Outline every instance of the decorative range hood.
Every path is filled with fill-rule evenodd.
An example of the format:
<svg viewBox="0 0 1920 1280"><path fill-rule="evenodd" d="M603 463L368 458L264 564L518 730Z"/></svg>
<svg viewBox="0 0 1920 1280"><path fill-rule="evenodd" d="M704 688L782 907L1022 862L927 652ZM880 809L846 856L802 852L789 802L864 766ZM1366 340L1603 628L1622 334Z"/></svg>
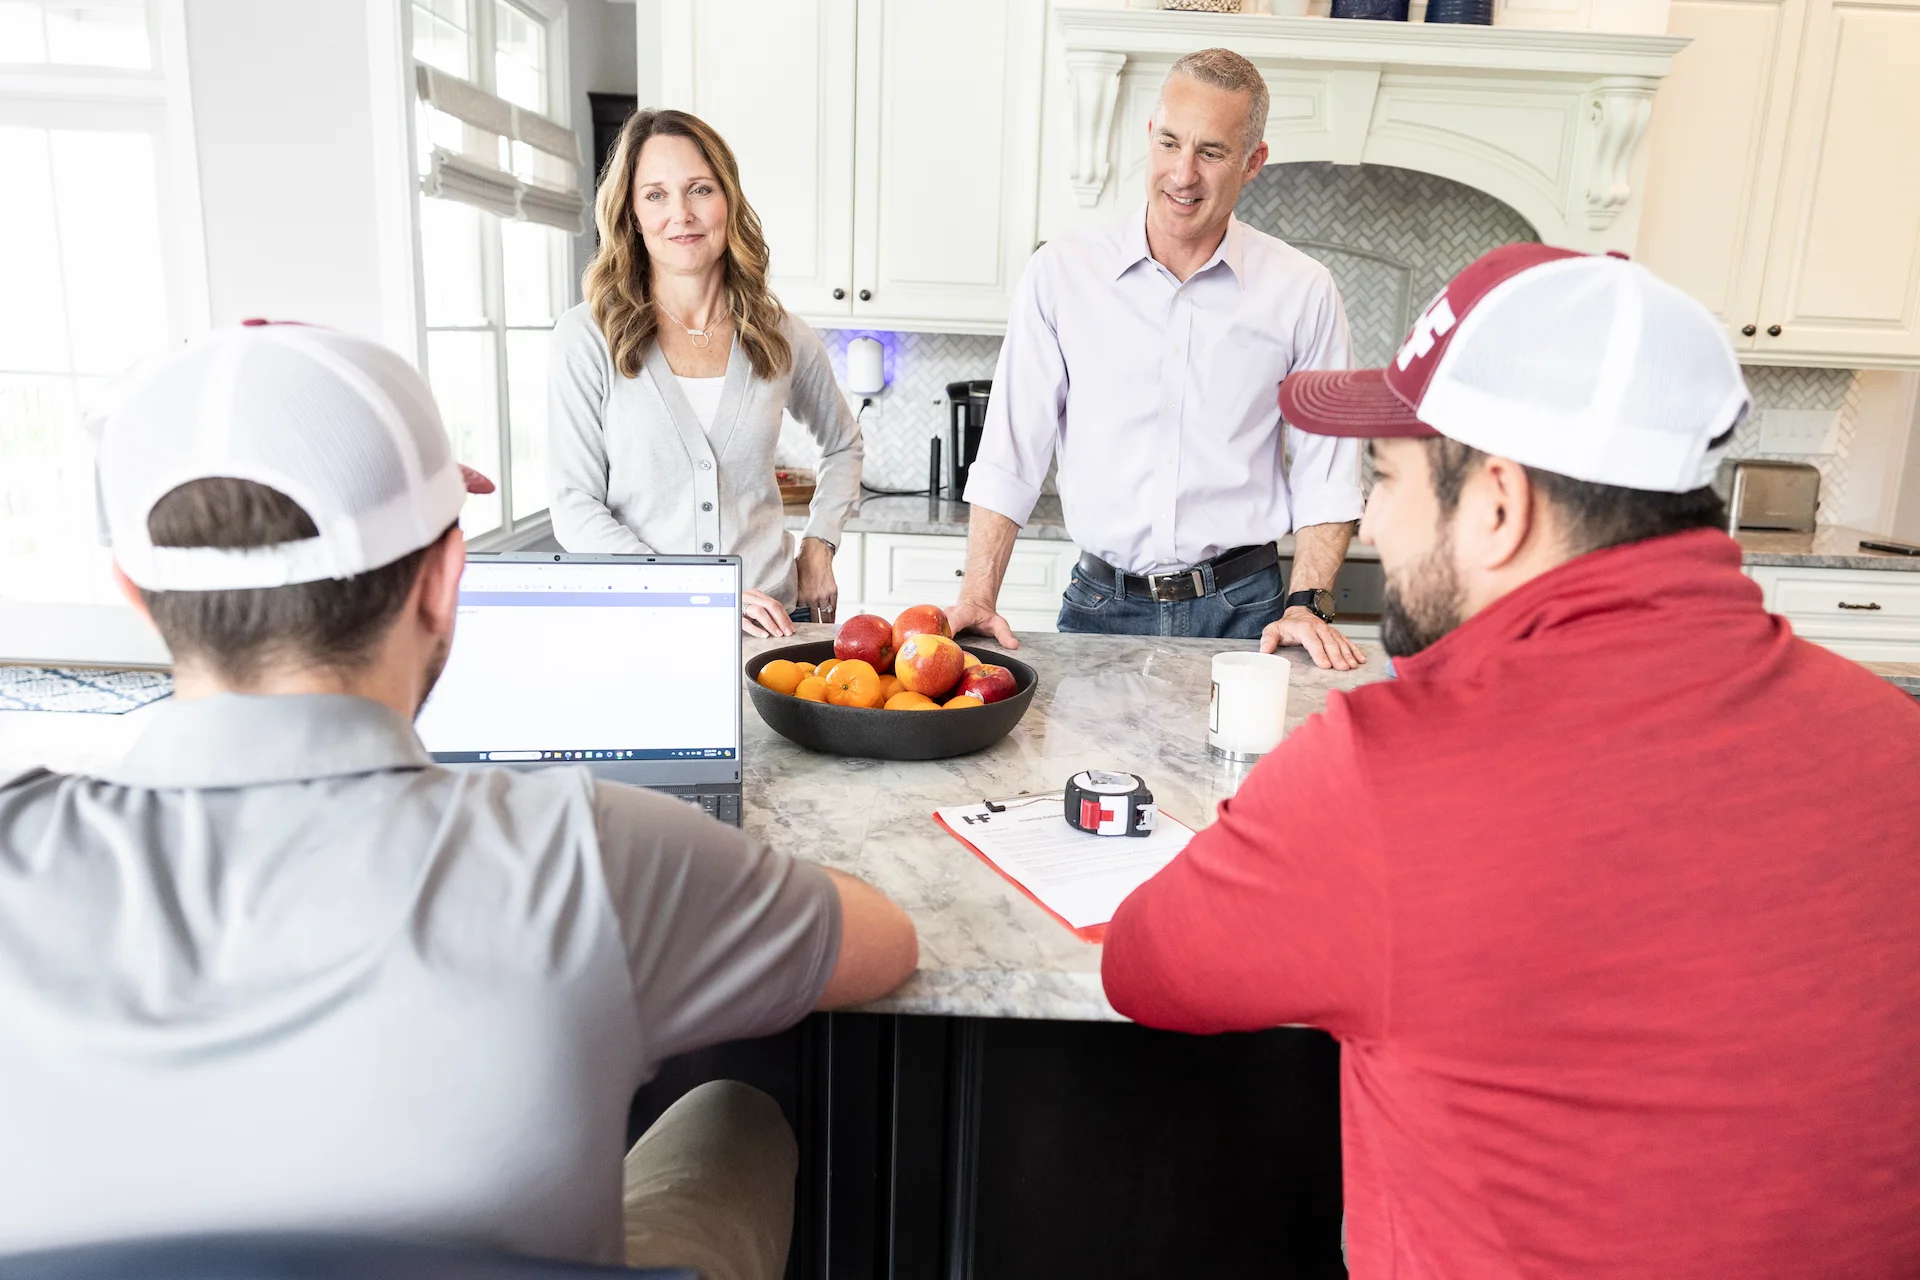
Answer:
<svg viewBox="0 0 1920 1280"><path fill-rule="evenodd" d="M1475 26L1125 9L1066 8L1054 12L1069 80L1071 128L1067 165L1076 200L1086 208L1114 202L1116 186L1134 191L1145 164L1146 126L1167 68L1178 56L1201 47L1227 46L1249 58L1266 77L1272 97L1266 132L1271 164L1304 161L1387 165L1428 172L1480 189L1520 212L1547 242L1588 251L1631 249L1639 221L1634 187L1645 165L1637 155L1657 87L1685 38L1578 30Z"/></svg>

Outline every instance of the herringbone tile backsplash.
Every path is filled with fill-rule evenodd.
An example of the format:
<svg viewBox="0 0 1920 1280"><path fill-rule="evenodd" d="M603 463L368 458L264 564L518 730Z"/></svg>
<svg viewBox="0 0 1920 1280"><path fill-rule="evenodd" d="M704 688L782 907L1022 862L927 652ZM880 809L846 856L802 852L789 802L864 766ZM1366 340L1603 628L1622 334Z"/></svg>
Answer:
<svg viewBox="0 0 1920 1280"><path fill-rule="evenodd" d="M1280 237L1325 263L1337 282L1349 318L1356 366L1381 366L1402 341L1415 315L1451 276L1480 254L1500 244L1538 239L1530 225L1513 209L1474 189L1436 176L1388 167L1305 163L1268 166L1243 192L1236 212L1247 224ZM919 490L926 484L928 438L946 427L945 386L950 381L992 377L1001 341L995 336L873 332L885 348L889 388L866 413L866 483L877 488ZM1850 479L1848 461L1858 394L1853 371L1750 366L1746 371L1756 408L1831 409L1841 412L1836 451L1792 460L1811 462L1822 471L1822 519L1840 503ZM789 419L781 439L781 459L794 465L811 466L816 454L804 431ZM821 336L843 378L847 343L867 330L821 330ZM1757 413L1734 439L1733 456L1762 458Z"/></svg>

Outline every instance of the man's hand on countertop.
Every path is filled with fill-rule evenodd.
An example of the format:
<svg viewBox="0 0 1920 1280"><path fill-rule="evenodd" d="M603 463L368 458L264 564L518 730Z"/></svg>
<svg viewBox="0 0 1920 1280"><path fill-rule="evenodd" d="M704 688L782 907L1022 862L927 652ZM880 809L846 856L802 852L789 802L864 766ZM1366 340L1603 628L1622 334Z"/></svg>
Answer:
<svg viewBox="0 0 1920 1280"><path fill-rule="evenodd" d="M1260 649L1264 653L1274 653L1281 645L1296 644L1302 646L1318 667L1342 671L1357 669L1364 665L1364 659L1345 635L1304 606L1294 606L1263 630Z"/></svg>
<svg viewBox="0 0 1920 1280"><path fill-rule="evenodd" d="M948 619L956 638L970 630L988 635L1005 649L1019 649L1019 643L1006 619L990 606L962 600L947 610Z"/></svg>

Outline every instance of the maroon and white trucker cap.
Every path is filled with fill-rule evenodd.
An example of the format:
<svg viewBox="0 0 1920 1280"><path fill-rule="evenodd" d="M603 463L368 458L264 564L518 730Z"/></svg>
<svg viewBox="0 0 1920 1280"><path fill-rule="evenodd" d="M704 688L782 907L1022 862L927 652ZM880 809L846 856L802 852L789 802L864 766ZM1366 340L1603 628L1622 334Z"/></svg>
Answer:
<svg viewBox="0 0 1920 1280"><path fill-rule="evenodd" d="M1736 357L1717 320L1699 303L1636 264L1612 255L1587 255L1537 244L1515 244L1488 252L1458 274L1422 313L1393 361L1384 369L1300 372L1287 377L1279 389L1279 410L1289 425L1312 434L1353 437L1440 436L1571 479L1649 491L1686 492L1710 484L1727 443L1708 448L1747 414L1751 401Z"/></svg>

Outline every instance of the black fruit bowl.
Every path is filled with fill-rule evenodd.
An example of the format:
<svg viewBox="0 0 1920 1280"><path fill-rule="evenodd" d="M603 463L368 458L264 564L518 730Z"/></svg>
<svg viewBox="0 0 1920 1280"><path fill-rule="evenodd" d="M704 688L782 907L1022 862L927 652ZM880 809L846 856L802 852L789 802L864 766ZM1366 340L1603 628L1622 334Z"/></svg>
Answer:
<svg viewBox="0 0 1920 1280"><path fill-rule="evenodd" d="M1016 680L1016 692L1006 699L979 707L937 712L910 712L844 707L810 701L772 691L757 683L759 672L769 662L780 659L818 664L834 657L831 640L790 645L758 654L745 665L747 687L759 715L771 729L803 747L828 754L891 760L927 760L948 758L982 750L1003 738L1022 719L1038 687L1037 673L1029 666L978 644L962 644L984 662L1006 667Z"/></svg>

